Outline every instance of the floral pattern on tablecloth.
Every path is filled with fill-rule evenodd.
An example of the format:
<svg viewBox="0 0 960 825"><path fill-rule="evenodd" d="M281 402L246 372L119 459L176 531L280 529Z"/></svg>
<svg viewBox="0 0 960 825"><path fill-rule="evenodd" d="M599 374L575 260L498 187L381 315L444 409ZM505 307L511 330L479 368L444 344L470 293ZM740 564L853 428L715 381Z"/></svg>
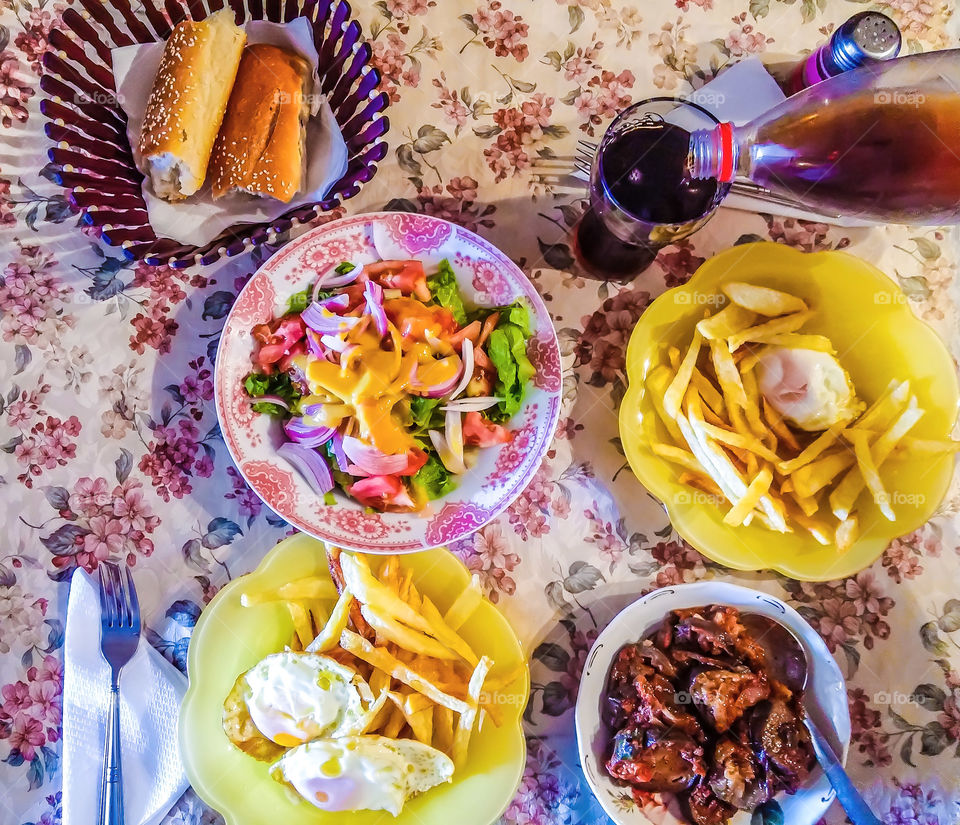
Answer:
<svg viewBox="0 0 960 825"><path fill-rule="evenodd" d="M848 767L887 825L939 825L960 821L960 597L953 583L960 564L960 501L956 484L933 522L894 543L872 567L846 580L807 585L771 575L736 575L709 562L677 537L659 505L632 479L617 438L616 408L624 392L624 351L633 324L656 294L685 280L706 258L732 244L765 238L807 250L847 248L895 276L919 314L959 351L956 235L937 229L848 229L723 209L696 237L662 251L655 265L629 286L596 283L578 274L568 241L583 192L569 174L578 138L597 138L617 110L650 94L679 94L700 87L729 63L751 55L780 63L813 49L848 15L867 6L884 10L900 23L911 52L957 44L946 0L895 0L873 3L815 0L382 0L355 3L391 99L391 155L359 196L333 214L386 208L437 215L460 223L497 243L529 273L555 318L565 360L564 409L556 439L532 483L502 517L450 548L479 576L486 593L510 617L532 658L533 693L525 712L528 767L503 822L542 825L604 822L579 770L571 715L585 656L600 629L620 607L654 587L709 578L743 582L787 598L822 635L847 676L853 731ZM0 0L0 451L0 491L6 516L0 571L0 825L57 825L62 818L59 767L63 624L69 573L113 558L134 566L151 642L182 670L196 617L225 581L250 569L290 529L256 498L233 467L219 433L212 398L212 365L222 322L239 288L273 247L225 265L183 272L134 264L98 242L51 180L39 110L39 59L65 5L57 0ZM164 820L185 825L220 821L189 791ZM844 821L835 807L826 821Z"/></svg>

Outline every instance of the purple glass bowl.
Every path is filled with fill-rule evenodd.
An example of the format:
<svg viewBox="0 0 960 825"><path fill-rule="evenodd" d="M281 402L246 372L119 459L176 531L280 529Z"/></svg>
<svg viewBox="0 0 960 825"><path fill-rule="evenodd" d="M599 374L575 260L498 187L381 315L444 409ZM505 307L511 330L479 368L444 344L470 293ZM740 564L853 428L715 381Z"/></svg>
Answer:
<svg viewBox="0 0 960 825"><path fill-rule="evenodd" d="M49 36L50 49L43 57L41 112L49 119L44 131L55 144L47 154L58 169L57 181L69 190L69 198L107 244L120 247L129 259L141 259L150 265L168 264L176 268L208 264L249 251L297 225L308 222L359 192L361 185L373 177L388 148L383 138L390 125L383 113L389 102L388 95L378 91L380 73L368 64L373 53L345 0L180 0L140 0L136 14L129 0L74 0L62 16L63 29L54 29ZM321 202L294 208L269 223L235 225L204 246L195 247L158 237L150 225L141 191L142 174L136 169L126 134L126 117L116 101L110 49L117 47L167 39L175 24L188 17L198 21L227 5L234 10L238 24L251 20L286 22L302 16L310 21L318 54L321 91L326 94L348 148L348 170Z"/></svg>

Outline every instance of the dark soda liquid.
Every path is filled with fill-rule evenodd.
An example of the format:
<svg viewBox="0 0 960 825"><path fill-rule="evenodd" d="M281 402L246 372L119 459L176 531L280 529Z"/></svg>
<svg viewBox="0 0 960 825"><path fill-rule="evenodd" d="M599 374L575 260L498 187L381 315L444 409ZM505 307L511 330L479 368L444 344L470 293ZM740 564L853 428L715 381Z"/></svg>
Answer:
<svg viewBox="0 0 960 825"><path fill-rule="evenodd" d="M794 114L761 126L750 152L750 177L756 182L818 208L850 216L862 214L896 223L956 223L960 204L960 95L924 94L894 90L874 92L849 100L840 99L825 106L817 101Z"/></svg>
<svg viewBox="0 0 960 825"><path fill-rule="evenodd" d="M591 205L576 230L574 248L584 268L597 278L621 279L635 275L647 267L655 257L658 249L693 232L716 203L718 181L692 179L687 172L689 131L659 120L627 127L602 149L598 171L591 189ZM619 232L610 231L613 225Z"/></svg>

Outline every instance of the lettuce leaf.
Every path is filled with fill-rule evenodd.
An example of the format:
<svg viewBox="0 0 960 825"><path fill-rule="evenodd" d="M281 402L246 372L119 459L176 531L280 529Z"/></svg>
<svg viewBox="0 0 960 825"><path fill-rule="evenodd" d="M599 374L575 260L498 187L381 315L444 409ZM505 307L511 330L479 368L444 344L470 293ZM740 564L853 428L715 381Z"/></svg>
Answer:
<svg viewBox="0 0 960 825"><path fill-rule="evenodd" d="M423 491L427 498L431 500L439 498L452 490L456 487L456 482L436 455L430 455L426 463L411 479L412 483Z"/></svg>
<svg viewBox="0 0 960 825"><path fill-rule="evenodd" d="M502 399L498 405L487 412L487 417L498 423L510 418L519 410L526 387L534 373L534 369L526 354L526 337L521 327L508 321L499 323L496 329L491 333L486 346L487 355L497 370L498 377L495 386L495 394Z"/></svg>
<svg viewBox="0 0 960 825"><path fill-rule="evenodd" d="M448 261L445 259L440 262L437 273L427 277L427 285L433 298L437 303L451 311L458 325L463 326L468 322L466 309L453 271Z"/></svg>
<svg viewBox="0 0 960 825"><path fill-rule="evenodd" d="M250 373L244 381L244 387L248 395L252 398L256 398L267 395L272 395L280 397L290 405L292 411L301 397L301 393L287 373L278 373L270 375L259 373ZM263 413L278 417L286 417L290 413L279 405L269 402L259 402L252 405L254 412Z"/></svg>
<svg viewBox="0 0 960 825"><path fill-rule="evenodd" d="M429 429L443 426L444 414L439 409L440 399L435 399L423 397L410 397L410 414L413 425L419 431L425 431Z"/></svg>

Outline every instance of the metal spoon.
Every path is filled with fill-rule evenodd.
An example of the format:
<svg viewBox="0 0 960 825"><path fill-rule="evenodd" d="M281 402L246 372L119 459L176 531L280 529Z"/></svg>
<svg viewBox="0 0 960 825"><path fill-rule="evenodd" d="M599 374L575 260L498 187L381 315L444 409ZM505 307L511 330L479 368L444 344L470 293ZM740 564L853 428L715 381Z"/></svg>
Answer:
<svg viewBox="0 0 960 825"><path fill-rule="evenodd" d="M806 689L809 670L807 656L803 645L791 630L770 617L754 613L742 613L741 621L748 631L765 650L773 676L794 691ZM807 709L808 694L804 692L803 697L804 709L803 720L810 734L816 758L835 791L838 799L853 825L882 825L853 784L827 738L816 725Z"/></svg>

